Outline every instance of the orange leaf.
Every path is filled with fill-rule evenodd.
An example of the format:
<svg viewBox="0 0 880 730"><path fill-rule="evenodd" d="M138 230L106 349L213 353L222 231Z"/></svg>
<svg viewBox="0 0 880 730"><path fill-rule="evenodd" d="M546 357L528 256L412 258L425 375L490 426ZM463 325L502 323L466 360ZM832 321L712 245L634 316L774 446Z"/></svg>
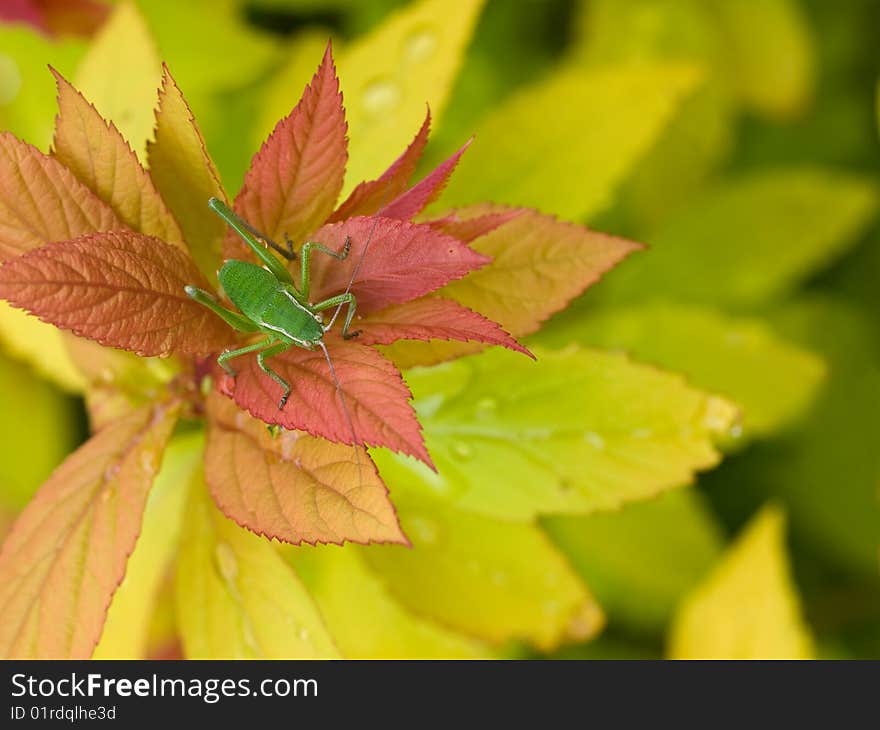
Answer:
<svg viewBox="0 0 880 730"><path fill-rule="evenodd" d="M216 282L216 273L222 263L222 244L227 231L223 221L208 209L207 203L212 196L227 201L218 172L207 151L204 140L187 103L167 67L163 65L163 76L156 119L155 141L148 142L147 151L151 176L163 199L179 223L192 256L204 276L212 282Z"/></svg>
<svg viewBox="0 0 880 730"><path fill-rule="evenodd" d="M327 224L311 237L335 250L340 250L347 238L351 239L351 250L345 261L317 255L311 259L312 301L316 302L343 292L357 267L351 291L357 298L357 313L364 314L420 297L487 264L490 260L454 238L425 225L379 217L355 217L341 223ZM363 256L368 241L369 247Z"/></svg>
<svg viewBox="0 0 880 730"><path fill-rule="evenodd" d="M328 223L337 222L356 216L367 216L377 213L385 203L393 200L405 191L426 146L430 127L431 117L429 109L418 133L404 152L378 179L358 184L349 196L329 218Z"/></svg>
<svg viewBox="0 0 880 730"><path fill-rule="evenodd" d="M590 230L582 226L562 221L530 209L516 209L493 205L479 205L457 210L460 220L517 213L515 217L489 233L474 239L472 245L475 250L492 258L492 264L446 286L437 293L451 298L497 322L514 337L522 337L538 330L543 322L600 279L603 274L641 246L634 242ZM402 368L435 363L481 349L477 344L411 343L392 344L385 352Z"/></svg>
<svg viewBox="0 0 880 730"><path fill-rule="evenodd" d="M127 226L146 235L154 236L185 249L181 230L158 193L149 175L141 165L133 151L114 125L102 118L98 111L68 82L57 71L51 69L57 81L59 112L56 123L52 155L68 168L85 185L110 207Z"/></svg>
<svg viewBox="0 0 880 730"><path fill-rule="evenodd" d="M439 197L464 152L471 143L470 140L453 155L437 167L422 180L382 209L381 214L386 217L404 220L409 220L419 213L428 205Z"/></svg>
<svg viewBox="0 0 880 730"><path fill-rule="evenodd" d="M491 232L522 214L525 210L513 208L500 212L461 218L455 210L442 218L426 221L424 223L453 237L464 243L469 243L476 239Z"/></svg>
<svg viewBox="0 0 880 730"><path fill-rule="evenodd" d="M303 543L408 543L400 528L394 508L388 498L388 492L365 448L332 443L294 431L285 431L273 438L263 423L250 417L217 393L208 397L209 424L205 461L207 483L216 502L227 517L258 534L296 544Z"/></svg>
<svg viewBox="0 0 880 730"><path fill-rule="evenodd" d="M70 239L83 234L122 228L122 224L110 208L98 198L59 162L6 132L0 132L0 262L50 242Z"/></svg>
<svg viewBox="0 0 880 730"><path fill-rule="evenodd" d="M374 344L387 345L402 339L473 341L494 345L500 345L535 358L530 352L494 322L452 300L438 297L427 297L387 308L370 316L362 323L363 330L358 339L358 343L370 345Z"/></svg>
<svg viewBox="0 0 880 730"><path fill-rule="evenodd" d="M237 213L268 237L279 241L286 233L293 241L299 241L323 223L331 213L342 187L347 155L347 127L331 47L328 43L322 63L291 114L279 122L252 162L234 206ZM226 240L237 242L226 250L227 258L240 257L238 240L231 237Z"/></svg>
<svg viewBox="0 0 880 730"><path fill-rule="evenodd" d="M89 658L100 636L110 600L124 576L127 560L138 537L147 494L161 462L161 456L177 418L177 407L164 405L139 409L99 433L73 454L55 471L17 520L0 553L0 655L7 657L52 658Z"/></svg>
<svg viewBox="0 0 880 730"><path fill-rule="evenodd" d="M328 348L352 424L348 424L332 375L320 350L310 351L296 346L268 360L267 364L291 386L292 392L283 410L278 408L283 389L259 368L254 355L235 361L238 373L233 386L227 377L220 382L221 391L232 392L234 401L264 423L279 425L289 430L301 430L337 443L382 446L412 455L431 465L414 411L409 401L411 394L396 367L373 348L334 338Z"/></svg>
<svg viewBox="0 0 880 730"><path fill-rule="evenodd" d="M205 354L216 351L229 344L233 333L218 317L185 295L184 285L208 286L189 257L180 250L157 239L130 232L119 231L94 234L45 246L8 261L0 267L0 297L50 323L106 345L132 351L147 356L176 352L182 354Z"/></svg>

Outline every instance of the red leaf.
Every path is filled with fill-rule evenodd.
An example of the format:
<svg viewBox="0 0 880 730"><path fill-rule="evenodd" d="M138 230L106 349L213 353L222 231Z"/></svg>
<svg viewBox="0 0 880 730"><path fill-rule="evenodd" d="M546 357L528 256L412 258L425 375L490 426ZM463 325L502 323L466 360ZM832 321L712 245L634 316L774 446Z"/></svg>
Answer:
<svg viewBox="0 0 880 730"><path fill-rule="evenodd" d="M388 345L400 339L473 341L503 346L535 358L530 352L494 322L452 300L438 297L427 297L390 307L372 315L362 323L363 330L358 339L359 344Z"/></svg>
<svg viewBox="0 0 880 730"><path fill-rule="evenodd" d="M229 343L233 333L220 319L184 294L184 285L208 286L190 258L180 250L157 239L130 232L119 231L94 234L45 246L8 261L0 267L0 297L48 322L108 346L129 350L147 356L176 352L183 354L205 354L217 351Z"/></svg>
<svg viewBox="0 0 880 730"><path fill-rule="evenodd" d="M20 141L7 131L0 134L0 261L39 247L49 242L67 240L83 234L123 227L111 209L99 199L68 170L56 160L45 155L30 145Z"/></svg>
<svg viewBox="0 0 880 730"><path fill-rule="evenodd" d="M0 6L0 19L6 23L26 23L43 32L48 34L49 31L43 11L38 6L34 0L5 0Z"/></svg>
<svg viewBox="0 0 880 730"><path fill-rule="evenodd" d="M328 44L322 63L300 100L289 116L280 121L253 160L235 204L235 210L254 227L270 238L280 240L287 233L293 241L299 241L323 223L331 213L342 187L347 155L347 128L331 48ZM227 240L226 258L241 258L245 247L231 235Z"/></svg>
<svg viewBox="0 0 880 730"><path fill-rule="evenodd" d="M334 338L328 347L352 423L350 428L323 353L319 350L309 351L295 346L286 352L267 361L271 368L290 384L292 391L284 409L277 408L283 390L258 367L255 356L245 356L234 363L239 372L233 385L225 378L220 384L221 391L232 391L234 402L265 423L279 425L290 430L301 430L337 443L381 446L409 454L432 466L415 414L409 401L411 394L396 367L373 348Z"/></svg>
<svg viewBox="0 0 880 730"><path fill-rule="evenodd" d="M50 658L89 658L99 638L110 600L124 576L126 563L139 534L146 499L166 444L177 420L177 408L161 405L135 411L101 431L62 463L21 514L4 544L0 558L0 654L5 657Z"/></svg>
<svg viewBox="0 0 880 730"><path fill-rule="evenodd" d="M46 19L46 23L51 33L58 35L72 35L84 37L91 37L103 24L110 12L110 7L106 4L97 0L34 0L34 4L40 7Z"/></svg>
<svg viewBox="0 0 880 730"><path fill-rule="evenodd" d="M400 157L376 180L360 183L349 196L330 217L327 223L338 222L354 216L372 215L378 212L385 203L393 200L405 191L427 143L431 120L430 109L428 109L425 120L416 136Z"/></svg>
<svg viewBox="0 0 880 730"><path fill-rule="evenodd" d="M402 220L409 220L419 213L439 196L449 179L464 152L470 144L471 139L451 157L442 163L417 184L382 209L381 213L383 217L394 218Z"/></svg>
<svg viewBox="0 0 880 730"><path fill-rule="evenodd" d="M489 263L490 259L475 252L457 240L424 225L378 217L356 217L343 222L324 226L312 238L335 250L341 249L347 237L351 237L351 252L344 262L317 253L312 260L312 301L317 302L344 291L356 266L360 263L351 291L357 298L357 312L364 314L420 297ZM361 256L369 239L369 250L361 262Z"/></svg>
<svg viewBox="0 0 880 730"><path fill-rule="evenodd" d="M442 218L428 221L424 221L424 223L453 237L464 243L469 243L478 238L488 234L522 214L524 210L512 208L499 213L490 213L462 219L455 210Z"/></svg>
<svg viewBox="0 0 880 730"><path fill-rule="evenodd" d="M284 431L273 438L263 423L242 412L235 404L217 394L208 397L208 434L205 458L206 479L211 492L220 509L232 520L258 534L290 543L394 543L409 544L401 530L387 490L366 450L361 447L336 444L295 431Z"/></svg>

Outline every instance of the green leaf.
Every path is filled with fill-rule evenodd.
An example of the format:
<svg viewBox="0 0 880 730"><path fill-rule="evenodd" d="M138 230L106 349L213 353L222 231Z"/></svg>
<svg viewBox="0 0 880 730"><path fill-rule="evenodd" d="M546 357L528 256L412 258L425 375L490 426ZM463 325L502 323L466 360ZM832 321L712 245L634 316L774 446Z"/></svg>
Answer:
<svg viewBox="0 0 880 730"><path fill-rule="evenodd" d="M435 127L441 123L442 114L474 27L485 0L459 0L454 7L454 22L450 22L450 6L446 0L420 0L392 14L379 27L339 53L338 68L344 94L350 133L349 162L343 200L358 182L377 178L407 145L418 130L425 115L425 104L429 104ZM301 89L294 89L291 94L297 96Z"/></svg>
<svg viewBox="0 0 880 730"><path fill-rule="evenodd" d="M813 354L783 341L761 320L726 316L718 312L680 305L657 303L602 311L591 317L572 317L553 324L537 336L537 341L553 346L564 346L570 342L597 347L623 350L638 360L685 374L692 385L729 398L741 409L743 433L748 436L764 436L782 429L804 413L813 400L824 378L825 368L821 359Z"/></svg>
<svg viewBox="0 0 880 730"><path fill-rule="evenodd" d="M781 295L844 252L877 211L878 188L866 178L826 170L804 168L758 172L724 183L693 200L689 208L674 217L648 240L650 250L619 269L614 278L604 283L600 292L603 302L630 301L662 296L681 301L744 307L754 306Z"/></svg>
<svg viewBox="0 0 880 730"><path fill-rule="evenodd" d="M160 60L151 34L143 18L132 1L128 0L118 6L93 40L74 77L75 87L92 102L104 118L113 121L133 150L143 159L145 145L152 132L154 120L153 115L157 88L161 78Z"/></svg>
<svg viewBox="0 0 880 730"><path fill-rule="evenodd" d="M785 119L799 115L810 101L813 89L816 63L807 21L797 0L713 0L709 3L710 11L714 15L725 45L723 63L728 76L744 104L756 111L770 117Z"/></svg>
<svg viewBox="0 0 880 730"><path fill-rule="evenodd" d="M584 640L597 634L603 622L602 611L538 526L501 521L463 512L424 494L429 487L421 483L415 490L405 482L395 483L392 489L403 527L413 542L413 548L370 547L359 552L382 578L388 590L410 610L432 618L452 628L495 643L521 638L547 651L565 641Z"/></svg>
<svg viewBox="0 0 880 730"><path fill-rule="evenodd" d="M667 61L699 63L712 70L711 78L691 96L684 100L679 111L621 189L620 202L639 227L638 231L649 230L692 196L728 153L732 147L736 107L730 85L717 71L723 51L721 33L707 4L701 0L596 0L585 4L575 23L582 37L573 51L590 66Z"/></svg>
<svg viewBox="0 0 880 730"><path fill-rule="evenodd" d="M273 35L257 31L254 26L246 22L245 12L237 0L138 0L137 4L161 52L161 59L173 69L180 83L195 97L201 98L222 90L237 89L253 80L277 58L277 50ZM312 59L313 67L318 62Z"/></svg>
<svg viewBox="0 0 880 730"><path fill-rule="evenodd" d="M699 60L712 63L718 58L720 41L717 28L704 0L593 0L581 4L581 9L574 22L576 36L573 51L584 63L595 66L639 62L647 60Z"/></svg>
<svg viewBox="0 0 880 730"><path fill-rule="evenodd" d="M0 420L0 507L18 510L23 507L43 481L47 479L54 468L76 447L78 439L77 414L74 403L45 381L38 378L31 368L0 353L0 391L2 398L3 416ZM0 313L6 313L4 304Z"/></svg>
<svg viewBox="0 0 880 730"><path fill-rule="evenodd" d="M337 549L331 547L285 549L286 555L318 604L336 644L346 658L374 659L487 658L490 654L489 648L477 640L464 636L411 612L397 602L355 549Z"/></svg>
<svg viewBox="0 0 880 730"><path fill-rule="evenodd" d="M700 68L688 64L662 63L648 65L590 70L569 67L516 94L492 111L477 129L475 143L463 159L442 200L456 206L484 200L539 208L576 221L593 215L609 205L613 193L635 162L649 149L685 97L693 91L701 77Z"/></svg>
<svg viewBox="0 0 880 730"><path fill-rule="evenodd" d="M192 658L332 658L338 655L315 604L292 570L266 541L239 527L223 516L210 499L202 476L193 483L186 510L187 520L177 567L176 598L179 626L186 656Z"/></svg>
<svg viewBox="0 0 880 730"><path fill-rule="evenodd" d="M496 350L428 369L415 369L407 375L438 475L409 460L378 453L380 472L394 483L417 479L462 509L513 520L528 520L538 514L585 513L614 508L630 501L644 499L692 480L695 471L716 465L720 457L712 442L733 428L736 413L732 404L689 387L682 377L635 363L621 355L571 347L559 352L537 348L537 362Z"/></svg>
<svg viewBox="0 0 880 730"><path fill-rule="evenodd" d="M773 442L757 445L731 462L711 482L715 499L732 500L744 489L748 489L750 503L770 495L783 502L790 517L794 537L846 571L863 575L876 582L880 518L877 491L880 475L880 353L876 345L876 322L847 304L830 298L799 299L782 308L774 318L778 330L794 341L813 348L828 360L830 376L811 413L800 428Z"/></svg>
<svg viewBox="0 0 880 730"><path fill-rule="evenodd" d="M37 146L44 152L48 151L54 127L56 85L46 67L48 63L66 75L71 74L85 51L86 45L79 39L50 40L34 29L21 25L0 24L0 103L0 128L7 130Z"/></svg>
<svg viewBox="0 0 880 730"><path fill-rule="evenodd" d="M113 597L101 637L92 658L137 659L145 658L150 626L164 579L174 557L183 524L183 510L189 485L197 474L203 450L204 440L200 431L173 439L166 450L161 468L155 480L146 504L140 535L126 566L125 577Z"/></svg>
<svg viewBox="0 0 880 730"><path fill-rule="evenodd" d="M719 529L700 501L698 493L691 489L677 489L653 499L629 505L619 511L596 514L584 517L563 516L544 519L543 523L555 544L565 553L608 614L611 625L625 626L639 633L658 633L669 622L680 599L697 584L721 553L722 543Z"/></svg>
<svg viewBox="0 0 880 730"><path fill-rule="evenodd" d="M724 555L711 573L688 597L679 610L671 630L669 656L677 659L813 659L812 639L800 615L796 590L791 578L784 543L784 515L780 509L770 506L759 513Z"/></svg>

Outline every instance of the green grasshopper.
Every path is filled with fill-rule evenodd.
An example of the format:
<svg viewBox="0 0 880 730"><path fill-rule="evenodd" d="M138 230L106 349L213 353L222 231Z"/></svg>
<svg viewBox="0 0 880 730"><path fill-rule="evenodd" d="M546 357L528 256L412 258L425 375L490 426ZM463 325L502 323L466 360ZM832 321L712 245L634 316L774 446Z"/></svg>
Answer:
<svg viewBox="0 0 880 730"><path fill-rule="evenodd" d="M257 351L257 363L264 373L281 386L283 393L278 405L279 410L283 409L291 393L291 385L266 363L267 359L280 354L295 346L310 350L321 349L328 364L349 425L351 421L337 376L323 340L325 333L330 330L344 305L348 307L341 334L346 339L356 337L360 331L349 332L356 309L356 299L350 290L360 264L356 266L345 292L314 304L309 302L310 286L310 257L314 250L342 261L349 256L352 241L348 237L338 253L317 242L305 242L300 252L301 266L300 281L297 287L285 265L270 252L271 247L289 260L295 259L292 242L286 238L286 250L258 232L220 200L211 197L208 204L242 239L260 260L263 265L228 259L217 274L223 290L239 312L232 311L223 306L207 292L194 286L185 286L186 294L215 313L236 330L246 333L264 333L266 338L256 343L221 353L217 359L219 365L234 379L236 372L227 361ZM328 324L324 325L321 313L335 307L335 311ZM371 232L360 259L366 252Z"/></svg>

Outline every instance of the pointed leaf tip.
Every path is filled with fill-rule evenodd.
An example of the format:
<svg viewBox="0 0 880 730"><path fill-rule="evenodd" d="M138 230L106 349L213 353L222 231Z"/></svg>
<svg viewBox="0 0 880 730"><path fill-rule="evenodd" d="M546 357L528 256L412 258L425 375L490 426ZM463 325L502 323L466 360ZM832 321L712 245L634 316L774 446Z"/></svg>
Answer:
<svg viewBox="0 0 880 730"><path fill-rule="evenodd" d="M452 300L438 297L426 297L387 308L368 317L362 322L362 332L357 341L362 344L388 345L399 340L438 340L472 341L502 346L535 359L534 355L505 331L496 323Z"/></svg>
<svg viewBox="0 0 880 730"><path fill-rule="evenodd" d="M439 197L449 180L463 154L474 140L472 136L458 151L432 171L422 180L381 210L381 214L386 217L407 220L411 219Z"/></svg>
<svg viewBox="0 0 880 730"><path fill-rule="evenodd" d="M349 196L329 218L328 223L338 222L351 217L371 215L379 212L389 201L393 201L404 192L415 171L427 144L431 122L430 108L426 103L426 117L416 135L410 144L391 166L378 179L359 183Z"/></svg>
<svg viewBox="0 0 880 730"><path fill-rule="evenodd" d="M331 215L342 186L347 157L347 126L340 87L329 43L322 63L305 89L300 100L288 116L280 121L254 157L234 206L237 213L271 239L280 240L286 235L298 243L319 226ZM246 249L232 237L227 237L226 257L238 256Z"/></svg>
<svg viewBox="0 0 880 730"><path fill-rule="evenodd" d="M56 116L52 155L69 170L100 199L130 228L146 235L152 235L185 250L182 232L155 187L149 173L143 167L129 144L112 121L105 119L90 101L59 73L50 66L56 81L58 112Z"/></svg>

